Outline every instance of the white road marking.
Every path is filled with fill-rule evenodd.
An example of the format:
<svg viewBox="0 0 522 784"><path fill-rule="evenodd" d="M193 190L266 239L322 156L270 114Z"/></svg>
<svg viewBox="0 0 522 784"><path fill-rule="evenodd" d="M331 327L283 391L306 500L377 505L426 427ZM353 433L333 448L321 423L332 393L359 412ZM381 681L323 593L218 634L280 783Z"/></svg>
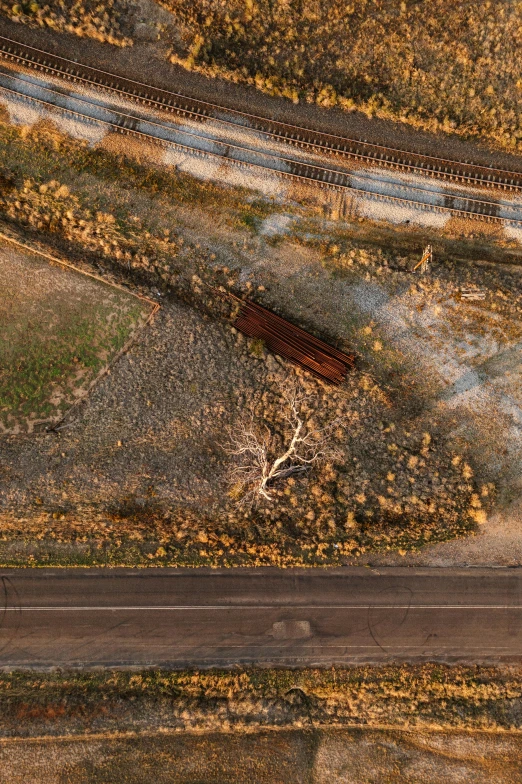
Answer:
<svg viewBox="0 0 522 784"><path fill-rule="evenodd" d="M0 615L5 612L66 612L89 611L149 611L224 610L279 610L286 611L311 610L331 610L352 609L356 610L381 609L391 610L396 609L414 610L419 609L468 610L522 610L522 605L432 605L400 604L332 605L284 605L280 604L270 605L257 605L190 605L168 606L72 606L40 607L36 606L20 607L0 607Z"/></svg>
<svg viewBox="0 0 522 784"><path fill-rule="evenodd" d="M479 650L481 651L512 650L511 646L480 646L462 645L458 642L456 646L444 645L438 645L431 647L420 644L414 645L406 645L398 643L391 644L383 641L379 646L375 644L369 645L330 644L324 645L319 641L314 645L299 645L299 653L293 653L291 648L289 648L288 656L300 656L303 649L318 650L322 656L325 651L332 649L373 649L377 647L397 651L409 649L417 649L432 653L439 651L455 650L458 645L458 655L463 655L461 651ZM169 642L159 645L146 645L147 654L154 648L158 649L167 648L169 653L178 649L194 651L194 645L173 644ZM211 647L216 651L221 651L225 652L231 649L249 649L253 647L253 643L249 642L244 645L224 644L202 647ZM267 644L259 647L263 650L272 649L276 650L286 646ZM290 640L292 644L297 641ZM5 665L0 665L0 669Z"/></svg>

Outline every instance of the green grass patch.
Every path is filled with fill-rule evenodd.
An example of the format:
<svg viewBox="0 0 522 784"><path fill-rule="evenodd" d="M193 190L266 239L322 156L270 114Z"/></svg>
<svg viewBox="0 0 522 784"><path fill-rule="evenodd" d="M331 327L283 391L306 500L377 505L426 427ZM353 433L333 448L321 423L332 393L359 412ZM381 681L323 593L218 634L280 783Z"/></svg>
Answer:
<svg viewBox="0 0 522 784"><path fill-rule="evenodd" d="M74 401L84 395L94 380L126 343L138 325L144 322L150 312L149 304L131 295L74 271L50 265L45 259L23 253L7 244L0 246L0 429L5 432L31 432L35 425L59 420Z"/></svg>

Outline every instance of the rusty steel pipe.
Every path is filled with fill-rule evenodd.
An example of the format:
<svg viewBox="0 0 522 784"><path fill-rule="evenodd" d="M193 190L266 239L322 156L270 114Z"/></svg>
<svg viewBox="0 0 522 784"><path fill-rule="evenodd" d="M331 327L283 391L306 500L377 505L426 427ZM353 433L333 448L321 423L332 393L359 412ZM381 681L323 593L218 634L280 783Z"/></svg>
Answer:
<svg viewBox="0 0 522 784"><path fill-rule="evenodd" d="M243 301L234 323L236 328L249 337L263 340L268 349L300 366L320 378L338 386L344 380L349 369L355 366L355 355L342 352L274 313L251 301Z"/></svg>

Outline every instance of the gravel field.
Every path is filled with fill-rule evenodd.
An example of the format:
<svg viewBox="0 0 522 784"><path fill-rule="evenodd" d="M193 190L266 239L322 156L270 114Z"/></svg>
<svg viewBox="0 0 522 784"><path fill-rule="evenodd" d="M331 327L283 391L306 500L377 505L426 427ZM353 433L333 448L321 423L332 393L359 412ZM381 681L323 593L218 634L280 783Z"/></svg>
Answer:
<svg viewBox="0 0 522 784"><path fill-rule="evenodd" d="M344 391L337 391L303 376L301 383L312 401L317 394L322 402L322 416L337 412L351 425L339 434L350 455L349 463L314 471L312 481L298 480L294 487L276 489L277 503L263 506L255 515L236 509L227 494L232 463L224 450L224 430L250 408L267 422L277 422L278 400L296 371L263 352L258 358L241 336L233 334L229 327L209 321L184 305L164 304L153 323L90 394L89 400L76 409L61 432L32 439L4 439L4 531L39 529L62 541L88 533L146 539L155 533L165 545L184 539L203 542L211 535L227 542L226 530L247 548L260 539L254 528L276 522L276 531L260 540L285 540L293 529L298 542L317 541L316 537L353 535L351 549L361 534L358 506L372 517L382 508L378 488L396 464L395 432L380 422L388 407L384 394L364 376L353 375ZM400 503L400 485L415 475L430 486L438 481L431 473L434 461L448 460L431 446L432 459L426 462L428 441L420 434L407 433L403 422L399 427L409 449L424 451L390 487L390 503ZM425 524L441 509L451 525L456 525L455 492L460 504L470 503L472 486L460 479L462 467L450 465L444 469L452 484L443 479L440 507L427 506L417 519ZM358 507L345 508L354 492Z"/></svg>

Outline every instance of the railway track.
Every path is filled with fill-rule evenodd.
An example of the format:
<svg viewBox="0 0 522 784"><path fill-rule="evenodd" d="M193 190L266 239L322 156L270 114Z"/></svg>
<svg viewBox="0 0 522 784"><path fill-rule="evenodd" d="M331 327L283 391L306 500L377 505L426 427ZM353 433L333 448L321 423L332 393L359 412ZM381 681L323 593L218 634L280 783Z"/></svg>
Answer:
<svg viewBox="0 0 522 784"><path fill-rule="evenodd" d="M133 80L31 47L12 39L0 36L0 57L15 64L26 67L76 83L96 87L134 100L144 105L196 120L208 120L227 125L243 126L272 139L315 152L378 165L383 167L411 173L420 173L443 180L476 186L522 192L522 172L507 170L476 164L466 161L457 161L348 138L286 123L204 101L179 93L165 90Z"/></svg>
<svg viewBox="0 0 522 784"><path fill-rule="evenodd" d="M168 138L177 131L172 125L163 124L149 118L123 111L112 106L104 107L81 96L72 98L48 86L38 90L48 93L52 100L46 100L0 84L0 91L17 100L30 103L92 125L101 125L109 131L128 135L188 154L212 159L302 183L336 190L349 196L353 195L385 202L463 217L522 226L522 205L501 204L497 201L446 193L441 194L425 188L408 184L394 183L395 194L380 193L374 189L381 184L363 170L354 174L341 169L267 153L261 150L200 136L185 129L179 134L185 143ZM75 110L59 104L72 101L81 105L84 111ZM103 119L99 116L103 110L109 119ZM89 110L94 111L96 116L87 114ZM213 150L207 149L211 140ZM432 203L436 197L440 203Z"/></svg>

